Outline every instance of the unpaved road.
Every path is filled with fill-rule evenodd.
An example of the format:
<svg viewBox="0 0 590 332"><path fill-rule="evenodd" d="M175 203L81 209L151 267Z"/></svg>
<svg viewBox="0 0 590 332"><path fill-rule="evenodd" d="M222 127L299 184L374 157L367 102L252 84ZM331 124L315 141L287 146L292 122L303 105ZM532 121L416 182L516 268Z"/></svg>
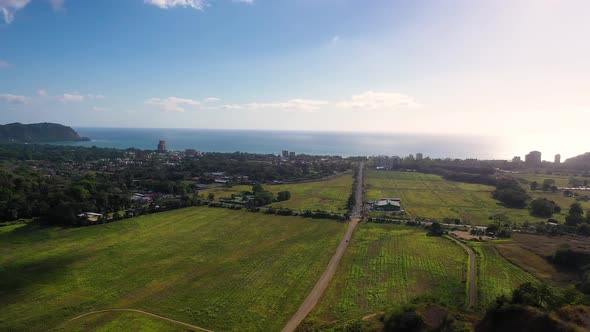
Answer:
<svg viewBox="0 0 590 332"><path fill-rule="evenodd" d="M159 315L145 311L136 309L105 309L107 310L102 310L89 312L75 317L69 320L68 322L82 318L91 315L110 312L131 312L143 314L149 316L173 323L181 325L195 330L209 332L214 332L208 329L197 326L172 319Z"/></svg>
<svg viewBox="0 0 590 332"><path fill-rule="evenodd" d="M469 258L469 274L468 278L469 286L469 298L468 309L474 307L476 300L476 280L477 276L476 255L471 247L456 239L452 237L448 237L457 243L467 251Z"/></svg>
<svg viewBox="0 0 590 332"><path fill-rule="evenodd" d="M359 171L357 179L356 198L356 203L352 210L351 219L346 233L337 248L326 269L314 287L293 317L290 319L282 330L284 332L293 332L311 311L316 305L327 288L336 271L353 235L355 229L361 217L363 182L363 171L364 163L359 164Z"/></svg>

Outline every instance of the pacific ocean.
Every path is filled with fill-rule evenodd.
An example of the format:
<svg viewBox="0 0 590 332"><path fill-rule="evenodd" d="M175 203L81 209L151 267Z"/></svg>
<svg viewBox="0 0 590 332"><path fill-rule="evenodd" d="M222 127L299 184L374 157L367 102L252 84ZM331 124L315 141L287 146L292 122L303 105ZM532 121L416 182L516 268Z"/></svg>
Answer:
<svg viewBox="0 0 590 332"><path fill-rule="evenodd" d="M92 138L89 142L66 142L57 144L84 146L108 147L121 149L132 148L155 150L159 140L165 140L169 150L178 150L193 149L205 152L242 152L280 154L282 150L293 151L300 154L354 156L365 155L391 155L406 156L410 154L422 153L433 158L450 158L507 159L512 156L509 148L498 138L469 135L400 134L392 133L330 132L238 130L186 129L89 128L73 128L82 136Z"/></svg>

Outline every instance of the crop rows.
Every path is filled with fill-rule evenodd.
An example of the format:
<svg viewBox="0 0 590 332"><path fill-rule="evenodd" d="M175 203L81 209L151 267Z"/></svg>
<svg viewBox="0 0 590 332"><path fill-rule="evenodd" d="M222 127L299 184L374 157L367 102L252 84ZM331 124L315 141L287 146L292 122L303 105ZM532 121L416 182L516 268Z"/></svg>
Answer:
<svg viewBox="0 0 590 332"><path fill-rule="evenodd" d="M494 301L498 297L502 295L510 295L512 291L525 282L538 282L533 276L522 269L514 265L500 255L493 245L485 243L471 243L475 250L478 257L478 271L477 275L478 301L478 306L484 308Z"/></svg>
<svg viewBox="0 0 590 332"><path fill-rule="evenodd" d="M463 278L466 267L466 254L462 249L446 239L426 236L424 230L398 225L362 224L357 231L353 240L330 287L309 319L327 325L336 323L376 312L406 303L420 296L434 296L441 302L454 307L462 307L466 298Z"/></svg>
<svg viewBox="0 0 590 332"><path fill-rule="evenodd" d="M89 311L110 308L127 308L142 309L185 322L217 330L278 330L301 303L325 268L345 228L342 223L275 216L201 207L144 216L110 224L74 229L31 229L27 226L0 233L0 307L0 330L45 329L49 326L56 326L72 317Z"/></svg>

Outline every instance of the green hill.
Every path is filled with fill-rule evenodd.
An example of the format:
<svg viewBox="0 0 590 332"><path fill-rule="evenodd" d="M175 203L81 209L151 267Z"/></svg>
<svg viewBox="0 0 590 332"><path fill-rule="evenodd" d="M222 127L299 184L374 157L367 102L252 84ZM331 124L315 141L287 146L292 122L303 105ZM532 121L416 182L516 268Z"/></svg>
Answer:
<svg viewBox="0 0 590 332"><path fill-rule="evenodd" d="M87 138L83 138L74 130L70 127L59 124L49 123L23 124L19 123L10 123L12 124L0 125L0 142L33 143L57 142L64 141L79 141L90 140Z"/></svg>

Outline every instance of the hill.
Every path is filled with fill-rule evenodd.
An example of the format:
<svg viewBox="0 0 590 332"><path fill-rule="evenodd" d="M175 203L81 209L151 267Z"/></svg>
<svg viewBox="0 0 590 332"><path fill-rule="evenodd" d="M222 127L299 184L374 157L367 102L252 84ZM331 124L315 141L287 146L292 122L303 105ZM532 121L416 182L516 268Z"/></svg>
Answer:
<svg viewBox="0 0 590 332"><path fill-rule="evenodd" d="M12 124L0 125L0 142L33 143L57 142L64 141L79 141L90 140L87 138L83 138L74 130L70 127L59 124L49 123L23 124L19 123L10 123Z"/></svg>

